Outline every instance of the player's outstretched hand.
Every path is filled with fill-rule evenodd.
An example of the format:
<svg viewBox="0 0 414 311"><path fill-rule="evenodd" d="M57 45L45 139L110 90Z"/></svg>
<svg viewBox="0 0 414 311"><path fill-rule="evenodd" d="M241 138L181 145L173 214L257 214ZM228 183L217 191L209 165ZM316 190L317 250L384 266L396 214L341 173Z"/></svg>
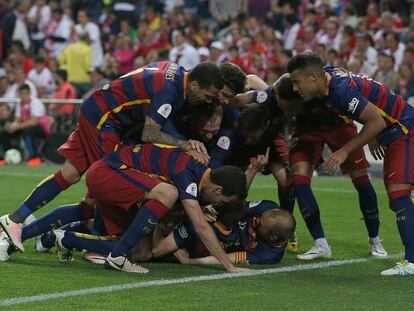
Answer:
<svg viewBox="0 0 414 311"><path fill-rule="evenodd" d="M373 139L368 145L371 155L373 156L375 160L381 160L384 158L385 154L384 148L380 145L376 139Z"/></svg>
<svg viewBox="0 0 414 311"><path fill-rule="evenodd" d="M340 165L346 160L348 156L348 152L342 148L331 154L331 155L327 161L325 162L325 166L326 170L330 171L335 168L339 168Z"/></svg>
<svg viewBox="0 0 414 311"><path fill-rule="evenodd" d="M233 267L233 268L228 269L228 272L235 273L253 273L254 271L253 269L245 268L241 268L234 266Z"/></svg>

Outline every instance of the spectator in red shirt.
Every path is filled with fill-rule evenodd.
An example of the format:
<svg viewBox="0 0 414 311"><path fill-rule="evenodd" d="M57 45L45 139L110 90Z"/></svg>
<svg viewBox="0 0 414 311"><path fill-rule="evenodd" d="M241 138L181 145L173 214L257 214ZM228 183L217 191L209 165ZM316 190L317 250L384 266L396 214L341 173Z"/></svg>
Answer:
<svg viewBox="0 0 414 311"><path fill-rule="evenodd" d="M57 89L52 96L52 98L57 99L76 99L76 92L74 87L67 79L67 74L66 70L59 69L55 75ZM74 111L74 104L57 104L53 103L48 106L49 111L56 115L71 115Z"/></svg>

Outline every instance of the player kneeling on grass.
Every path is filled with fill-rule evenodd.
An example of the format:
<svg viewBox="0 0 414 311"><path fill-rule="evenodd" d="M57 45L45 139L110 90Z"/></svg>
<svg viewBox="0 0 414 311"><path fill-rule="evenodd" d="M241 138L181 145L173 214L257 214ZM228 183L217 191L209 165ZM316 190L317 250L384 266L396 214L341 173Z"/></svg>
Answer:
<svg viewBox="0 0 414 311"><path fill-rule="evenodd" d="M293 235L296 225L295 219L290 212L279 208L277 204L268 200L264 200L253 202L245 202L245 207L241 220L232 224L226 224L225 216L218 211L218 219L210 224L219 240L222 247L225 250L230 261L235 264L243 263L256 264L268 264L277 263L283 258L288 239ZM209 256L209 252L203 244L195 231L192 223L188 221L177 228L166 237L154 236L154 246L152 251L154 257L160 257L173 252L179 261L183 264L198 264L202 265L213 264L220 264L218 260L213 256ZM229 208L223 208L224 211Z"/></svg>

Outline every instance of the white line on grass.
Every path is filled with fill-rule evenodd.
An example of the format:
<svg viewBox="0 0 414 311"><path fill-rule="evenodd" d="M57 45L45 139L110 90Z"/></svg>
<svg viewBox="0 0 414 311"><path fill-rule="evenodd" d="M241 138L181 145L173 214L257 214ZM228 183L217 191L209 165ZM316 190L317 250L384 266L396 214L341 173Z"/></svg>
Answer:
<svg viewBox="0 0 414 311"><path fill-rule="evenodd" d="M93 294L110 293L130 289L179 284L206 281L211 281L245 277L286 272L291 272L309 270L347 265L361 263L365 263L373 258L359 258L355 259L340 260L298 265L276 268L256 270L251 273L226 273L171 279L164 279L109 286L89 288L76 290L31 296L24 296L0 300L0 307L18 305L33 302L45 301L62 298L85 296ZM391 258L400 257L402 254L397 254L386 257Z"/></svg>

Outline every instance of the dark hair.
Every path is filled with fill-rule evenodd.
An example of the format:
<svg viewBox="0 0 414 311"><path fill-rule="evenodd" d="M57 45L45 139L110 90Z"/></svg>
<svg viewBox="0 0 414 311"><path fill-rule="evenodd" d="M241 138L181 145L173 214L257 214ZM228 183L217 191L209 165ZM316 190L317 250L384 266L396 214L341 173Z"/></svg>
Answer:
<svg viewBox="0 0 414 311"><path fill-rule="evenodd" d="M229 165L225 165L212 170L210 176L211 182L218 185L222 187L222 195L229 196L236 195L238 199L244 199L247 195L247 186L246 177L244 173L241 168L235 166Z"/></svg>
<svg viewBox="0 0 414 311"><path fill-rule="evenodd" d="M224 225L229 226L236 224L240 221L246 217L248 210L248 202L244 200L237 200L229 203L217 205L213 206L217 212L217 221Z"/></svg>
<svg viewBox="0 0 414 311"><path fill-rule="evenodd" d="M58 77L60 77L62 80L67 81L67 77L68 75L66 70L62 69L58 69L56 73Z"/></svg>
<svg viewBox="0 0 414 311"><path fill-rule="evenodd" d="M19 86L18 91L20 92L24 90L26 90L31 91L31 90L28 84L23 84Z"/></svg>
<svg viewBox="0 0 414 311"><path fill-rule="evenodd" d="M288 75L283 75L278 81L276 85L276 89L278 97L283 100L289 100L300 99L301 97L298 92L294 91L293 83L291 79Z"/></svg>
<svg viewBox="0 0 414 311"><path fill-rule="evenodd" d="M323 64L322 59L315 53L311 52L307 52L305 53L296 55L288 62L287 67L287 71L290 73L294 72L295 70L302 69L312 68L319 72L320 74L324 74Z"/></svg>
<svg viewBox="0 0 414 311"><path fill-rule="evenodd" d="M41 56L36 56L34 59L34 63L39 64L43 64L45 61L43 57Z"/></svg>
<svg viewBox="0 0 414 311"><path fill-rule="evenodd" d="M201 88L207 88L213 86L219 90L223 88L224 84L224 80L220 70L216 64L209 62L203 62L205 63L200 63L193 68L189 74L189 80L198 82Z"/></svg>
<svg viewBox="0 0 414 311"><path fill-rule="evenodd" d="M254 132L265 127L268 124L270 117L269 113L267 109L264 105L260 105L255 103L249 105L241 111L238 123L238 131L241 133L247 133Z"/></svg>
<svg viewBox="0 0 414 311"><path fill-rule="evenodd" d="M243 93L245 89L246 75L238 65L231 63L227 62L220 65L219 68L224 79L224 85L229 87L235 94Z"/></svg>

